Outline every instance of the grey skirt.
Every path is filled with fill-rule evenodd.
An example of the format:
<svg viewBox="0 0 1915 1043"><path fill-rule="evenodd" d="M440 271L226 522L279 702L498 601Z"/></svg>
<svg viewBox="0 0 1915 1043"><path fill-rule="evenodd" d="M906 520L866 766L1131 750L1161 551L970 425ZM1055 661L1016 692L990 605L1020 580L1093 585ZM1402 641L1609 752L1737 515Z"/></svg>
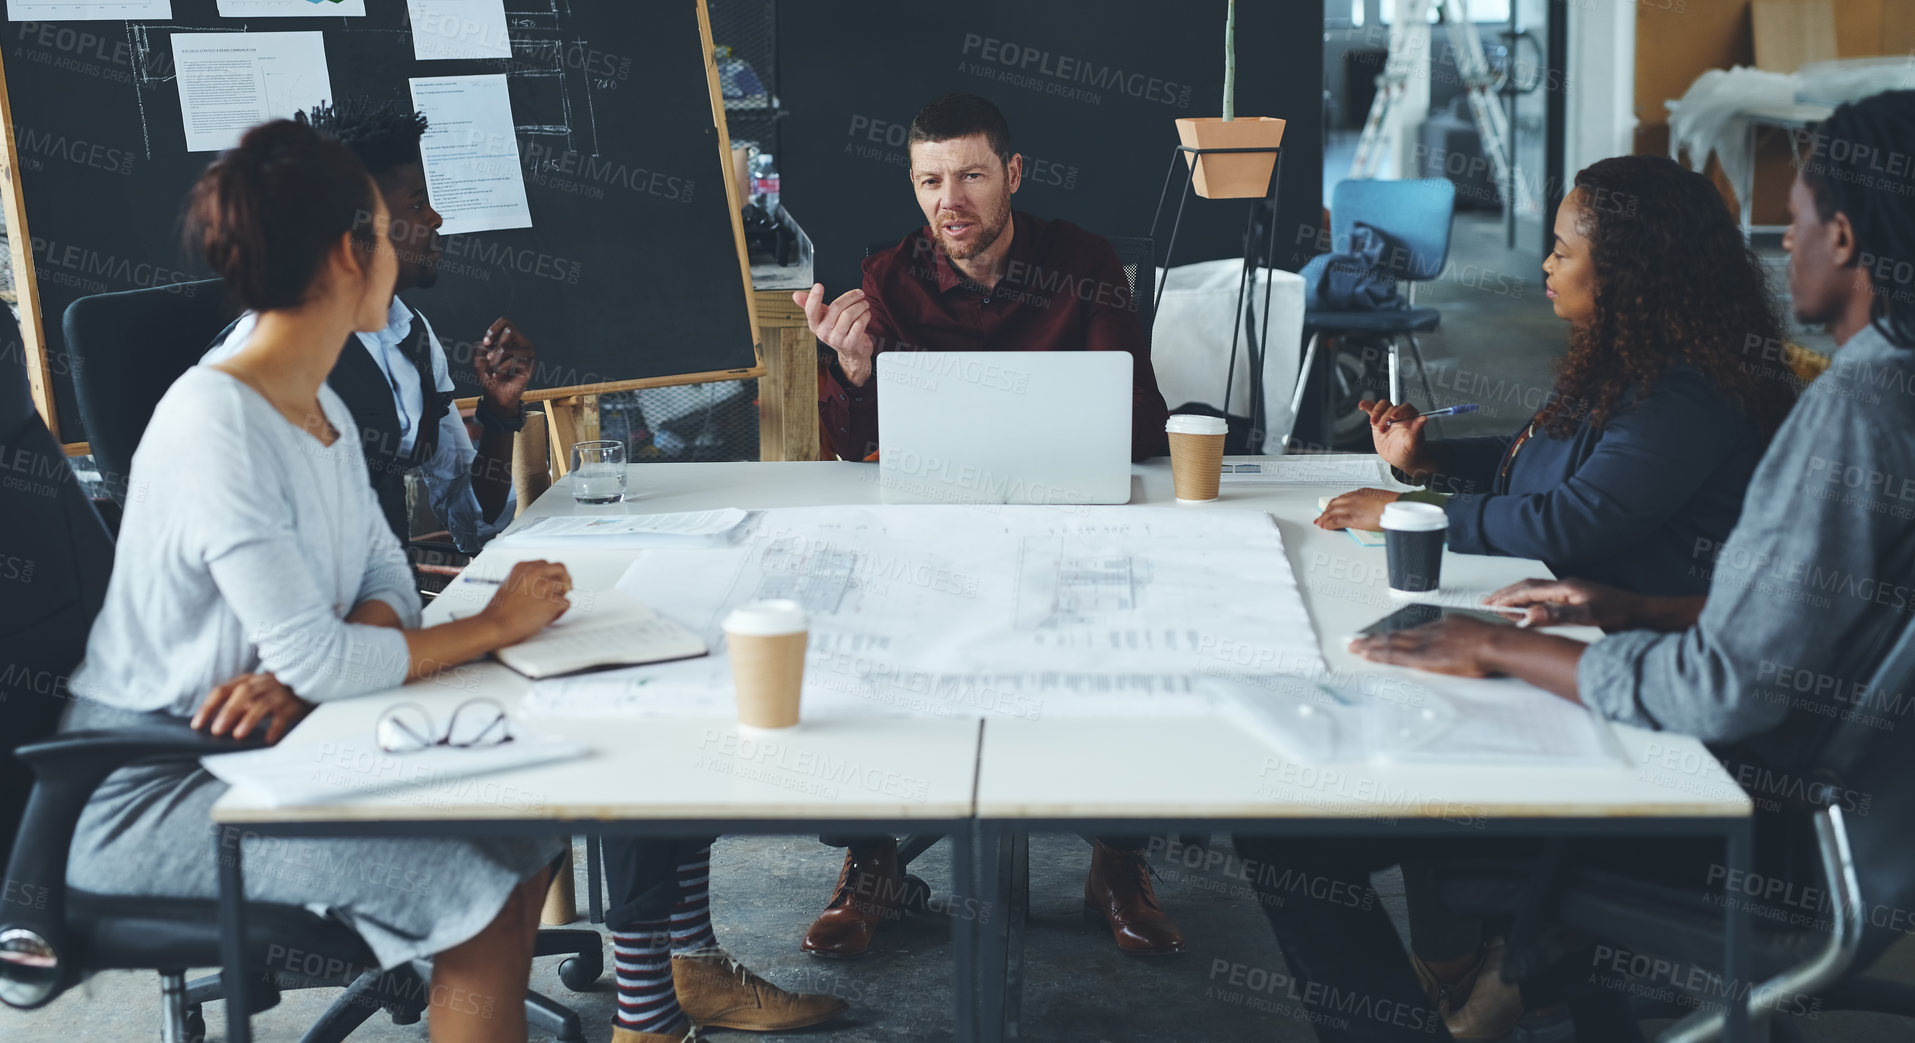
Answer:
<svg viewBox="0 0 1915 1043"><path fill-rule="evenodd" d="M177 762L124 767L107 778L89 802L76 829L67 876L69 886L95 893L215 898L220 845L241 844L246 895L253 901L302 906L354 928L385 969L435 954L473 938L496 917L513 889L568 850L569 841L558 835L548 839L361 838L297 838L257 836L229 828L223 836L210 817L211 807L229 787L195 764ZM65 729L108 727L124 722L118 711L81 701L69 713Z"/></svg>

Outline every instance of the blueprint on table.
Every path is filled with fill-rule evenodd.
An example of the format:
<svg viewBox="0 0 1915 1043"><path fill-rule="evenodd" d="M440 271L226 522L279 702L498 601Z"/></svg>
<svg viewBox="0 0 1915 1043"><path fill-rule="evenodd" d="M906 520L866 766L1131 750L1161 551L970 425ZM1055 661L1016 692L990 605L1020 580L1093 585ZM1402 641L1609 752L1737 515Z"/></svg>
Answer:
<svg viewBox="0 0 1915 1043"><path fill-rule="evenodd" d="M812 616L805 688L806 713L835 706L911 715L997 713L1029 717L1081 708L1101 713L1185 711L1209 707L1214 696L1192 678L1234 673L1321 672L1325 665L1275 524L1262 513L1181 508L898 506L769 509L752 517L749 531L726 546L646 550L617 585L694 630L723 652L722 618L736 605L765 597L798 599ZM726 681L721 653L703 662L646 671L657 695ZM568 686L572 700L599 689L625 707L656 702L620 678Z"/></svg>

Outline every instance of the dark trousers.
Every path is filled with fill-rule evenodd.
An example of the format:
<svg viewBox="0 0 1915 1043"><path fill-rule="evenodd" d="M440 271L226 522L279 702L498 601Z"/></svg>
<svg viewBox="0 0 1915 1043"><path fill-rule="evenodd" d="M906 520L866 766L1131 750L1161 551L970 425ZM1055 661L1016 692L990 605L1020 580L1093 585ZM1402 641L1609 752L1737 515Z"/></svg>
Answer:
<svg viewBox="0 0 1915 1043"><path fill-rule="evenodd" d="M609 899L605 920L609 930L630 931L640 924L669 918L677 897L677 867L690 860L698 851L711 845L716 839L644 839L625 836L606 836L601 841Z"/></svg>
<svg viewBox="0 0 1915 1043"><path fill-rule="evenodd" d="M1310 1009L1317 1038L1324 1043L1376 1043L1450 1038L1421 988L1391 920L1370 889L1370 873L1394 865L1403 865L1413 950L1427 961L1467 956L1481 940L1481 914L1513 914L1520 895L1511 892L1507 908L1460 914L1441 903L1435 884L1443 867L1461 860L1471 865L1498 863L1520 872L1537 866L1543 841L1433 838L1301 840L1239 836L1235 847L1245 860L1255 860L1254 880L1259 902L1276 935L1290 974L1277 998ZM1722 849L1716 840L1640 840L1572 841L1566 854L1572 865L1596 865L1665 884L1694 888L1698 896L1719 885ZM1533 1007L1562 1002L1589 969L1566 965L1522 985L1526 1004ZM1757 829L1757 865L1788 875L1806 871L1787 867L1790 849L1782 830Z"/></svg>
<svg viewBox="0 0 1915 1043"><path fill-rule="evenodd" d="M1479 858L1489 853L1479 845L1445 849L1458 841L1352 840L1303 840L1239 836L1234 843L1253 879L1261 908L1275 931L1289 974L1273 999L1310 1009L1317 1038L1325 1043L1379 1043L1383 1041L1449 1039L1440 1015L1423 993L1390 918L1369 883L1372 872L1404 863L1413 945L1427 959L1446 959L1474 952L1480 942L1480 922L1452 914L1433 899L1433 873L1411 867L1418 861L1442 857L1446 850L1466 851ZM1536 846L1529 842L1504 851L1510 858L1533 858Z"/></svg>

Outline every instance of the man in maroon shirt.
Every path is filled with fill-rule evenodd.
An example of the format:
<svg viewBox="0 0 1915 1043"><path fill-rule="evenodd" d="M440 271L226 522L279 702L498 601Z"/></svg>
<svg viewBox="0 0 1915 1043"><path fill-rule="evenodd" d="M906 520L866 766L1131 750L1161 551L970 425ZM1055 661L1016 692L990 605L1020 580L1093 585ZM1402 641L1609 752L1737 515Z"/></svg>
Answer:
<svg viewBox="0 0 1915 1043"><path fill-rule="evenodd" d="M1006 121L991 102L974 95L951 95L932 102L913 121L909 143L912 183L928 224L863 262L863 285L827 304L822 283L794 296L819 340L836 352L821 382L821 424L833 448L843 459L865 461L878 447L878 400L873 376L875 356L890 350L991 351L1120 350L1134 359L1132 458L1166 455L1166 405L1155 380L1146 339L1120 261L1108 241L1067 222L1012 211L1010 203L1021 182L1022 157L1009 151Z"/></svg>
<svg viewBox="0 0 1915 1043"><path fill-rule="evenodd" d="M1134 360L1133 458L1167 454L1166 406L1155 380L1144 333L1118 257L1108 241L1064 221L1048 221L1010 209L1022 175L1022 157L1011 152L1007 122L992 102L974 95L950 95L929 103L913 120L908 141L912 183L928 224L863 263L863 285L826 304L822 283L795 295L815 336L836 353L821 383L820 411L825 432L841 458L862 461L879 449L874 356L890 350L989 351L1115 350L1129 352ZM832 903L804 935L803 950L822 956L856 956L865 952L879 923L902 915L905 890L893 837L820 838L849 849ZM1141 838L1097 838L1084 896L1087 909L1104 918L1122 952L1141 955L1181 952L1184 944L1176 927L1157 905Z"/></svg>

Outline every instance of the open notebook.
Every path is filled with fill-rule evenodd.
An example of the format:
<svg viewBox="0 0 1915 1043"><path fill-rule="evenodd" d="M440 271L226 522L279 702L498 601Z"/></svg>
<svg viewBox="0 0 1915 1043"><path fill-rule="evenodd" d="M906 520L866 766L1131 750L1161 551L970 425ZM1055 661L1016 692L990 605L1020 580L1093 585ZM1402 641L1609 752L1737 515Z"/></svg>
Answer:
<svg viewBox="0 0 1915 1043"><path fill-rule="evenodd" d="M692 631L615 589L572 594L574 607L553 624L524 642L496 651L497 659L513 670L535 680L602 666L646 664L705 655L709 650L705 641Z"/></svg>

